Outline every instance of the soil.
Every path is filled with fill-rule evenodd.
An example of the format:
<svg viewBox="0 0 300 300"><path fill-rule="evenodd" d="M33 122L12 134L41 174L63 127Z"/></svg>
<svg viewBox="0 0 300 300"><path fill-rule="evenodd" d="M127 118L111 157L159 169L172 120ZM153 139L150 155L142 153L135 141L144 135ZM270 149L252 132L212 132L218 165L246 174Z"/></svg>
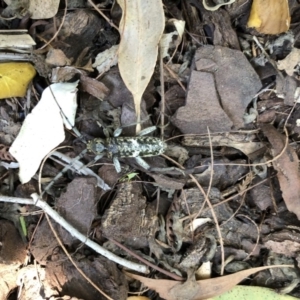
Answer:
<svg viewBox="0 0 300 300"><path fill-rule="evenodd" d="M122 36L117 29L121 21L122 11L116 0L95 1L96 9L90 0L53 1L46 14L35 1L4 1L0 3L0 35L13 35L25 29L36 45L26 48L20 43L14 47L0 46L1 63L13 60L31 62L37 73L23 97L4 97L0 103L0 176L1 180L0 207L0 299L129 299L134 295L143 299L206 299L222 294L237 285L268 288L300 298L299 272L300 230L299 114L300 42L300 4L295 0L289 0L290 26L285 29L282 14L267 18L260 27L250 29L247 25L253 1L237 0L213 10L207 10L201 1L194 0L162 1L166 25L164 34L170 34L165 58L157 56L157 61L141 99L139 123L136 113L136 98L131 93L126 76L139 79L134 66L124 71L117 65L121 55L118 51ZM19 164L10 151L25 121L39 103L45 89L53 84L78 81L75 126L64 126L65 138L45 160L26 184L18 174ZM34 193L57 215L57 219L30 197ZM139 125L142 129L157 126L143 141L139 136ZM86 150L90 142L99 150L96 154ZM114 154L110 144L115 138L119 154ZM149 7L149 14L140 18L156 20ZM184 31L180 34L178 21L185 21ZM127 46L135 54L138 42ZM278 32L268 32L270 19L275 23L270 27ZM147 52L139 61L151 60ZM283 2L271 3L267 11ZM214 6L220 2L207 1L207 5ZM0 74L0 91L5 84ZM138 152L144 163L134 157ZM267 269L275 265L286 265L278 268ZM156 149L165 146L161 153ZM72 228L65 226L65 220ZM80 241L77 232L83 236Z"/></svg>

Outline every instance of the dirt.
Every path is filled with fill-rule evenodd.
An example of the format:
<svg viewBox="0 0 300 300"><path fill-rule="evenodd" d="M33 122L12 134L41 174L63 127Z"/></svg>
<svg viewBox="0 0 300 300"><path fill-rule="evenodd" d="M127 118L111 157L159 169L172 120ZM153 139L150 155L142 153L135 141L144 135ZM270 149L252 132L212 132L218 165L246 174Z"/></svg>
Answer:
<svg viewBox="0 0 300 300"><path fill-rule="evenodd" d="M122 136L134 138L132 144L137 144L135 101L118 66L118 52L113 57L105 50L116 51L122 37L116 28L120 25L122 10L114 1L95 1L105 18L92 6L91 1L68 1L67 11L61 0L53 19L31 18L33 1L29 7L24 1L0 1L0 29L9 34L14 30L26 29L36 44L31 50L1 46L0 60L31 61L37 72L24 97L2 99L0 103L0 176L1 180L0 215L0 299L125 299L132 295L141 295L153 299L205 299L222 294L238 284L268 288L300 298L299 262L300 239L299 106L299 24L300 4L295 0L290 0L291 27L287 33L267 34L246 26L253 1L237 0L214 11L207 11L199 0L162 1L167 24L164 34L173 33L166 58L158 60L141 100L141 129L156 125L157 129L150 133L148 141L155 137L165 140L167 148L162 155L143 157L149 168L127 155L112 156L106 143ZM18 163L8 150L18 135L25 119L38 103L44 90L52 83L77 81L77 108L74 128L65 130L65 139L54 154L50 154L28 183L22 184L18 174ZM56 221L50 219L30 196L35 192L59 215ZM85 150L87 142L99 137L98 147L102 146L101 158ZM185 29L181 37L176 24L173 19L185 21ZM295 268L257 269L275 265L290 265ZM80 242L76 230L86 237ZM116 160L120 162L121 172L117 173ZM65 221L74 228L66 230ZM90 244L103 246L103 251ZM137 45L128 45L133 51ZM6 196L13 197L10 204ZM4 87L0 79L0 90Z"/></svg>

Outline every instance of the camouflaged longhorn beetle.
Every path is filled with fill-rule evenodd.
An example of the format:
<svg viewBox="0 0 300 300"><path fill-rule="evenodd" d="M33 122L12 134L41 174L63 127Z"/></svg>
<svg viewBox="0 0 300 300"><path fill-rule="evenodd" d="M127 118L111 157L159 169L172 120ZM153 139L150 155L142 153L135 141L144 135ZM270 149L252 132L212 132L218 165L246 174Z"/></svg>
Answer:
<svg viewBox="0 0 300 300"><path fill-rule="evenodd" d="M148 170L151 168L141 157L147 157L156 156L162 154L165 150L167 146L165 142L158 138L153 137L149 137L143 136L155 130L157 128L154 126L142 130L136 137L120 137L122 129L116 129L114 132L113 137L109 137L107 133L105 139L100 138L96 138L88 142L87 146L87 150L94 153L94 154L98 155L98 159L105 155L109 158L112 158L116 170L119 174L121 172L121 168L119 158L128 158L133 157L139 165Z"/></svg>

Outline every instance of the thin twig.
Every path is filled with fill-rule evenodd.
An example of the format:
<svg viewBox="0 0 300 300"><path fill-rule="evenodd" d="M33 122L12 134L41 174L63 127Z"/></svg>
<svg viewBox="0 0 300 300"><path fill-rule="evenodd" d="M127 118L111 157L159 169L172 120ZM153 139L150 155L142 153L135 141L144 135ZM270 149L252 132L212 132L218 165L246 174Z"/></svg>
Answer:
<svg viewBox="0 0 300 300"><path fill-rule="evenodd" d="M164 121L165 113L165 97L164 80L164 72L163 61L162 52L160 49L160 61L159 59L160 65L160 78L161 92L160 90L161 98L161 111L160 115L161 121L161 138L163 141L164 135L164 127L165 119Z"/></svg>
<svg viewBox="0 0 300 300"><path fill-rule="evenodd" d="M260 49L264 54L268 60L274 68L279 76L280 76L282 80L284 80L284 76L282 74L278 69L276 64L271 58L265 50L258 40L256 36L253 36L253 39Z"/></svg>
<svg viewBox="0 0 300 300"><path fill-rule="evenodd" d="M88 0L88 1L101 16L110 24L110 26L114 27L118 32L119 30L119 29L105 14L94 4L92 0Z"/></svg>
<svg viewBox="0 0 300 300"><path fill-rule="evenodd" d="M91 248L98 253L102 255L110 260L127 268L143 273L148 273L148 268L143 265L128 261L115 255L91 240L81 233L70 224L44 201L40 199L37 194L32 194L33 199L19 198L0 195L0 201L11 203L17 203L25 205L34 205L40 208L60 225L65 229L73 236L75 237L83 243Z"/></svg>
<svg viewBox="0 0 300 300"><path fill-rule="evenodd" d="M138 255L134 252L127 248L123 245L117 241L111 238L107 237L105 237L113 243L115 244L122 249L127 252L132 256L133 256L144 263L145 264L154 269L178 281L182 281L185 280L181 277L173 273L167 271L153 264L142 257Z"/></svg>
<svg viewBox="0 0 300 300"><path fill-rule="evenodd" d="M60 25L57 31L56 31L54 35L45 45L38 49L36 50L41 50L48 46L51 42L55 40L63 25L64 24L67 12L68 0L65 0L65 8L63 17Z"/></svg>
<svg viewBox="0 0 300 300"><path fill-rule="evenodd" d="M243 261L245 261L250 257L257 247L259 242L260 236L260 232L258 227L256 223L249 217L243 214L240 214L236 216L242 216L248 219L255 227L257 231L257 234L256 243L253 248L252 250Z"/></svg>
<svg viewBox="0 0 300 300"><path fill-rule="evenodd" d="M207 195L202 187L196 179L192 174L188 174L188 175L194 182L203 195L207 204L208 204L210 210L214 220L218 234L220 244L222 251L221 249L222 257L222 270L224 266L224 252L223 247L224 249L222 237L220 229L216 215L212 205ZM171 159L167 156L163 154L160 155L170 160L181 169L184 170L184 167L180 164L174 160ZM224 271L223 269L221 272ZM205 201L203 204L204 205Z"/></svg>
<svg viewBox="0 0 300 300"><path fill-rule="evenodd" d="M77 270L83 277L86 280L101 294L105 297L110 300L114 300L110 297L97 286L83 271L79 268L74 260L65 247L62 242L53 226L51 221L48 215L46 213L45 215L51 230L55 237L58 242L66 255L71 262Z"/></svg>

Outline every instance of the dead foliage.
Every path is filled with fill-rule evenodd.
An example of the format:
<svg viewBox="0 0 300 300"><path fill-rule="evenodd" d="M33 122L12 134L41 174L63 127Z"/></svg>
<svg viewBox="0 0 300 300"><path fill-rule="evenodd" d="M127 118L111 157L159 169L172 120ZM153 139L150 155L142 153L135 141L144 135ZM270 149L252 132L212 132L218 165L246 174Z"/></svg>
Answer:
<svg viewBox="0 0 300 300"><path fill-rule="evenodd" d="M0 176L1 180L0 211L0 299L14 292L24 299L75 297L85 299L126 299L131 293L154 299L208 299L225 293L238 284L267 287L300 298L299 277L299 261L300 179L299 174L300 100L299 3L295 0L287 1L255 0L207 1L123 0L113 1L3 0L0 6L0 61Z"/></svg>

